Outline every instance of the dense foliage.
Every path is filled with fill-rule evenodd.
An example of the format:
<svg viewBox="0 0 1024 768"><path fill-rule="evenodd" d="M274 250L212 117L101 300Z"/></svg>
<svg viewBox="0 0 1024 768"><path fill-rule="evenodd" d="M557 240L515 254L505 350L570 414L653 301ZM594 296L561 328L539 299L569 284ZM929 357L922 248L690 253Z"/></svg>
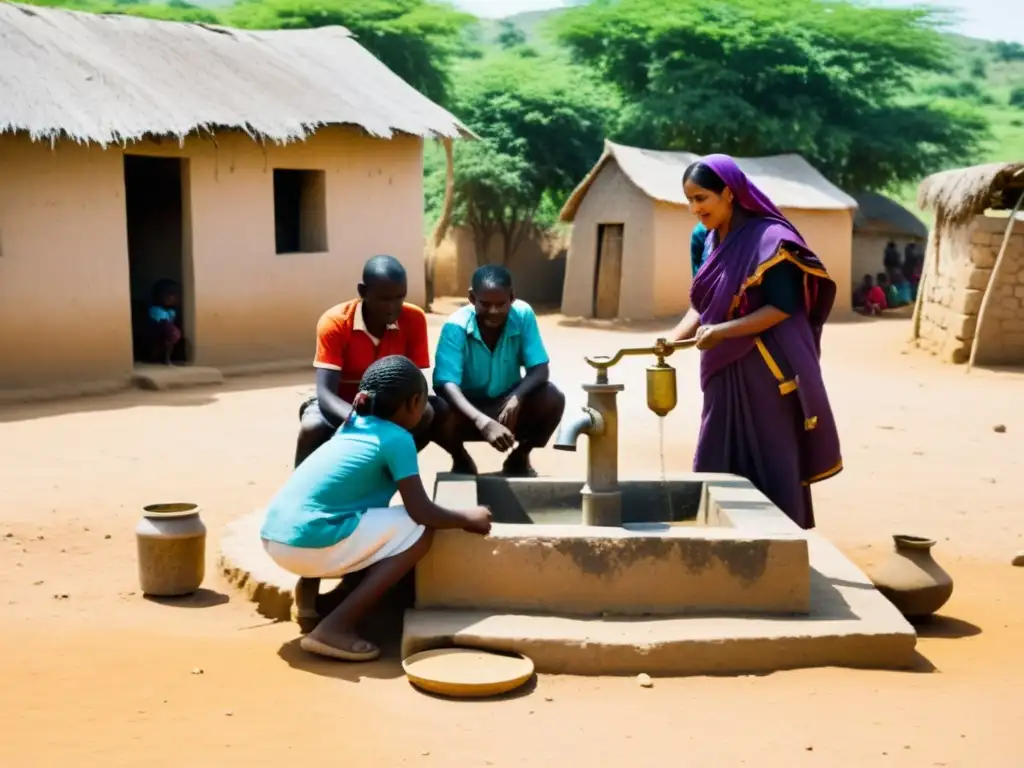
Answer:
<svg viewBox="0 0 1024 768"><path fill-rule="evenodd" d="M794 152L804 156L834 182L851 189L877 187L918 177L937 168L948 155L970 155L983 135L984 123L962 107L915 99L912 87L916 74L944 71L949 53L929 9L896 10L817 0L724 0L706 5L684 0L599 0L563 14L556 22L557 35L576 60L619 88L625 107L615 133L628 143L701 153L720 151L746 156Z"/></svg>
<svg viewBox="0 0 1024 768"><path fill-rule="evenodd" d="M611 94L578 69L534 55L524 56L514 52L488 56L462 74L452 99L456 113L482 138L479 142L461 143L455 150L455 203L453 222L470 226L476 240L478 255L482 258L492 237L500 236L506 261L535 225L551 225L560 203L592 166L601 149L607 121L616 107ZM428 205L438 205L443 185L438 180L428 187Z"/></svg>
<svg viewBox="0 0 1024 768"><path fill-rule="evenodd" d="M225 12L225 20L235 26L254 29L298 29L337 25L347 27L362 44L393 71L428 97L442 104L447 103L451 59L465 30L474 21L473 17L427 0L242 0Z"/></svg>

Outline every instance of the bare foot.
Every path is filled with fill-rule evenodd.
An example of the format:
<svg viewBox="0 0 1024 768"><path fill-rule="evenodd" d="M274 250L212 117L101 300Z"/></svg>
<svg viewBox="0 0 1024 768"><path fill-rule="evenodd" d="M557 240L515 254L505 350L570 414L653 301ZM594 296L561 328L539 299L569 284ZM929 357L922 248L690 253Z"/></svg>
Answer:
<svg viewBox="0 0 1024 768"><path fill-rule="evenodd" d="M330 658L339 660L356 662L375 660L380 654L380 649L372 643L362 638L352 630L330 630L321 625L317 629L301 639L300 646L305 651Z"/></svg>
<svg viewBox="0 0 1024 768"><path fill-rule="evenodd" d="M464 448L460 454L453 456L453 463L451 473L455 474L478 475L478 468L472 458Z"/></svg>
<svg viewBox="0 0 1024 768"><path fill-rule="evenodd" d="M538 475L531 465L529 451L522 451L517 447L508 457L504 463L502 472L505 476L514 477L535 477Z"/></svg>

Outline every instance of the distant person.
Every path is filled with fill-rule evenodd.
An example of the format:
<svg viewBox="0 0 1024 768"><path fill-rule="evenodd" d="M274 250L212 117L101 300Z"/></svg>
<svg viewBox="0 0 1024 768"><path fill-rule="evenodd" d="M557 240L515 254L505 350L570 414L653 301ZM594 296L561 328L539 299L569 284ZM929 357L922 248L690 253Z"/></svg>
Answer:
<svg viewBox="0 0 1024 768"><path fill-rule="evenodd" d="M889 241L886 246L883 257L883 266L886 272L891 274L892 271L899 268L901 264L901 255L898 247L894 241Z"/></svg>
<svg viewBox="0 0 1024 768"><path fill-rule="evenodd" d="M531 451L546 445L560 422L566 398L549 379L549 360L533 309L525 302L515 299L512 277L505 267L490 265L479 268L472 276L468 305L454 312L443 326L435 355L434 390L449 406L442 420L435 425L434 438L453 458L452 472L476 475L478 470L464 443L483 440L502 453L509 452L502 469L507 476L532 476Z"/></svg>
<svg viewBox="0 0 1024 768"><path fill-rule="evenodd" d="M163 278L154 285L151 301L147 314L147 322L149 330L152 361L171 366L178 347L183 341L183 335L179 325L180 287L177 282Z"/></svg>
<svg viewBox="0 0 1024 768"><path fill-rule="evenodd" d="M868 274L864 276L860 290L863 298L860 304L855 306L864 314L871 316L877 316L887 308L887 303L884 289L877 284L872 276Z"/></svg>
<svg viewBox="0 0 1024 768"><path fill-rule="evenodd" d="M894 271L889 290L891 298L889 302L889 307L900 307L909 305L913 302L912 291L910 283L900 269Z"/></svg>
<svg viewBox="0 0 1024 768"><path fill-rule="evenodd" d="M408 291L406 269L393 256L379 255L366 262L357 290L359 297L339 304L327 310L318 321L316 351L313 365L316 369L316 394L300 406L300 429L296 447L295 466L299 465L315 450L329 439L348 418L362 376L374 361L394 354L406 356L420 369L428 369L430 365L426 318L422 309L404 302ZM445 405L431 396L424 411L423 421L412 432L419 450L429 442L429 432L435 409Z"/></svg>
<svg viewBox="0 0 1024 768"><path fill-rule="evenodd" d="M417 448L411 433L421 423L427 404L427 383L416 363L403 356L392 354L368 365L340 432L295 470L268 506L260 535L266 552L278 566L300 577L295 590L299 619L317 620L316 599L321 578L341 578L356 572L366 572L346 597L299 642L304 651L346 661L369 661L379 656L379 648L357 635L356 626L367 611L423 557L430 547L433 529L453 528L486 535L491 527L491 514L485 506L457 512L431 502L419 474ZM401 495L402 506L388 506L396 491Z"/></svg>
<svg viewBox="0 0 1024 768"><path fill-rule="evenodd" d="M855 309L862 309L866 307L867 297L874 285L874 278L869 274L865 274L860 283L853 291L852 304Z"/></svg>
<svg viewBox="0 0 1024 768"><path fill-rule="evenodd" d="M895 308L898 296L888 274L884 272L880 272L876 276L877 285L884 294L885 302L883 309L888 309Z"/></svg>
<svg viewBox="0 0 1024 768"><path fill-rule="evenodd" d="M908 243L904 253L904 260L902 271L909 284L910 288L911 301L916 301L918 287L920 283L923 260L923 254L919 245L914 243Z"/></svg>
<svg viewBox="0 0 1024 768"><path fill-rule="evenodd" d="M690 243L690 251L692 275L694 278L704 262L706 242L708 231L703 223L698 222L692 231Z"/></svg>

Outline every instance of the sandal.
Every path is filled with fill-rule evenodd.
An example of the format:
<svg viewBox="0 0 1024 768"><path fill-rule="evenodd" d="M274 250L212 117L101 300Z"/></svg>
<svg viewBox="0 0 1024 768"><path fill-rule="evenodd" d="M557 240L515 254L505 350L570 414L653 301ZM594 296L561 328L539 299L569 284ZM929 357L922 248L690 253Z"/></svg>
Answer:
<svg viewBox="0 0 1024 768"><path fill-rule="evenodd" d="M377 659L380 654L380 649L367 641L361 641L370 646L369 650L362 652L350 651L332 646L314 639L307 635L300 640L300 647L306 652L333 659L352 662L365 662Z"/></svg>

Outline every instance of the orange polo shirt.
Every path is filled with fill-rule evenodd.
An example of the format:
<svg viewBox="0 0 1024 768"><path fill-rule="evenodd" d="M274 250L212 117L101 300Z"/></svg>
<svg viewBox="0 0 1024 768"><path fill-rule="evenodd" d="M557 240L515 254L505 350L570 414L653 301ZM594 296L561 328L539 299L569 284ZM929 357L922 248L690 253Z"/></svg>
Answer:
<svg viewBox="0 0 1024 768"><path fill-rule="evenodd" d="M401 355L408 358L421 369L429 369L430 363L426 319L423 310L413 305L404 303L397 322L387 328L383 337L378 339L370 334L366 328L362 313L361 300L357 299L333 306L321 316L317 326L317 343L314 367L341 371L341 380L338 395L350 403L358 390L358 384L367 368L376 360L389 355Z"/></svg>

